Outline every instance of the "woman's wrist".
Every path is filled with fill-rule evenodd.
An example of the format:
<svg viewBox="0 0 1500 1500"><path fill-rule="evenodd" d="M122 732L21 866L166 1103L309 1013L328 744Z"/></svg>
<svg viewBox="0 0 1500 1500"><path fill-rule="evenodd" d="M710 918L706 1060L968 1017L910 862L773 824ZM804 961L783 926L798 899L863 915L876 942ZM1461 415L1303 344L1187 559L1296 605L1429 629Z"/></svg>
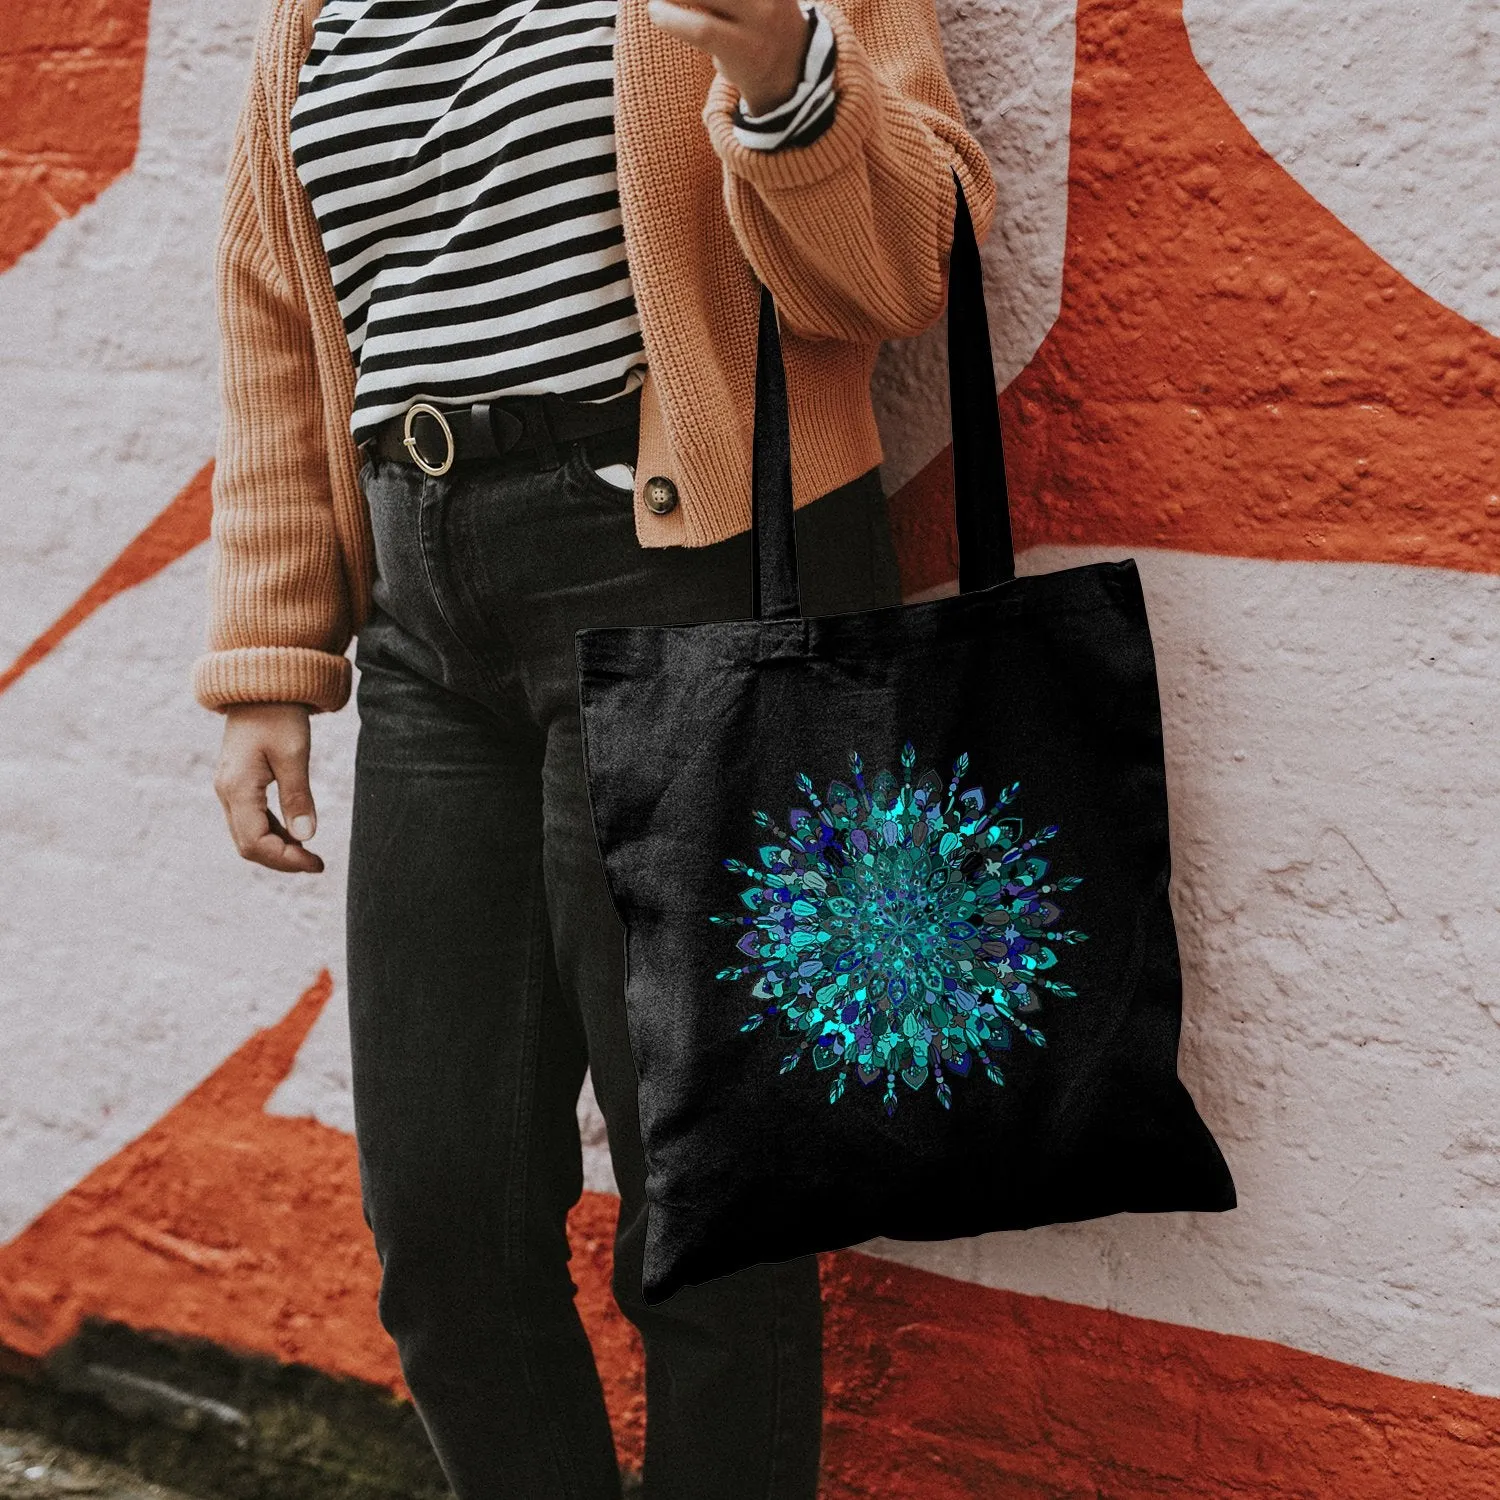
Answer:
<svg viewBox="0 0 1500 1500"><path fill-rule="evenodd" d="M833 30L826 16L809 0L801 0L808 27L808 39L799 81L786 100L765 112L753 112L742 96L733 108L734 136L740 145L763 153L810 146L831 126L837 109L835 79L837 51Z"/></svg>
<svg viewBox="0 0 1500 1500"><path fill-rule="evenodd" d="M806 61L810 45L817 23L817 14L809 8L799 4L797 8L803 17L797 44L786 52L782 64L774 76L769 76L749 89L741 86L740 93L744 114L748 117L759 117L771 113L789 103L803 87Z"/></svg>

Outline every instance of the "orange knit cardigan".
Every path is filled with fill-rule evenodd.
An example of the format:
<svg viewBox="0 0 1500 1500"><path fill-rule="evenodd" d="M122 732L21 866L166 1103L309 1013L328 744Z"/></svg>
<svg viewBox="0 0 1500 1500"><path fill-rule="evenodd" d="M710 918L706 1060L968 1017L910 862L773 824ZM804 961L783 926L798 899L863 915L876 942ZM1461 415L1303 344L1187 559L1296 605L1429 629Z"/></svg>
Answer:
<svg viewBox="0 0 1500 1500"><path fill-rule="evenodd" d="M984 153L965 129L945 71L933 0L824 0L837 45L835 123L811 146L766 154L737 144L730 119L738 94L705 56L651 24L644 0L619 0L616 52L616 133L620 209L647 357L634 514L642 545L707 545L748 528L758 278L772 290L780 313L791 415L794 499L800 506L876 465L882 456L868 386L880 340L919 333L942 313L955 200L950 167L956 168L981 237L993 216L995 189ZM210 709L241 702L297 702L332 711L348 699L352 672L345 650L367 613L374 558L350 425L355 376L316 222L290 157L289 118L320 0L269 0L232 152L216 261L221 337L222 421L214 479L209 649L194 665L194 693ZM657 474L674 480L681 502L663 517L643 505L644 482Z"/></svg>

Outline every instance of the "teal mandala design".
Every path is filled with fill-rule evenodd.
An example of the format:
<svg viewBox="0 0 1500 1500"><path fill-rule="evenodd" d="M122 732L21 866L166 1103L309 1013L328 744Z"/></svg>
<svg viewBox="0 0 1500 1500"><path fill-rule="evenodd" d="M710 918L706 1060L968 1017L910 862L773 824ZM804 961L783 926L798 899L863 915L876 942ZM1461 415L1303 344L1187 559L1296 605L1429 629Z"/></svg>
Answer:
<svg viewBox="0 0 1500 1500"><path fill-rule="evenodd" d="M962 787L970 757L960 754L947 784L931 769L912 779L917 753L908 742L901 755L901 777L884 769L867 782L859 753L851 753L852 784L835 779L821 799L806 773L795 779L808 806L791 808L784 830L764 811L753 816L764 837L756 866L726 858L725 867L747 879L739 910L710 918L739 932L737 947L746 962L719 972L719 981L751 981L750 995L761 1005L740 1028L749 1033L770 1022L795 1043L779 1064L784 1075L805 1062L830 1076L828 1101L839 1102L851 1075L867 1086L883 1078L885 1113L897 1108L898 1080L917 1092L932 1078L939 1103L951 1107L951 1079L979 1068L994 1086L1005 1082L1000 1060L1018 1036L1040 1048L1046 1041L1037 1023L1045 994L1071 1000L1077 992L1051 977L1061 947L1085 941L1086 933L1061 927L1060 896L1081 884L1080 876L1055 877L1042 850L1060 831L1054 824L1026 836L1020 818L1008 813L1021 788L1014 783L988 802L981 787Z"/></svg>

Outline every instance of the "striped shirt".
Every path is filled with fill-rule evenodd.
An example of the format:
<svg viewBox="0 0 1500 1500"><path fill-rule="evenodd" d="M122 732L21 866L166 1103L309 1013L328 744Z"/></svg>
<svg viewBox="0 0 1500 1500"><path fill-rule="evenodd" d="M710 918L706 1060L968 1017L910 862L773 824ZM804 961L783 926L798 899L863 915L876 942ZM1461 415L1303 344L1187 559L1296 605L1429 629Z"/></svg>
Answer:
<svg viewBox="0 0 1500 1500"><path fill-rule="evenodd" d="M417 399L448 405L545 391L593 402L627 393L644 378L645 356L626 258L615 170L613 70L616 0L325 0L301 77L291 120L291 152L319 226L357 375L352 431L357 442ZM833 38L826 21L808 4L811 35L801 84L790 100L765 116L736 115L735 130L743 144L767 150L806 145L829 126L835 110Z"/></svg>

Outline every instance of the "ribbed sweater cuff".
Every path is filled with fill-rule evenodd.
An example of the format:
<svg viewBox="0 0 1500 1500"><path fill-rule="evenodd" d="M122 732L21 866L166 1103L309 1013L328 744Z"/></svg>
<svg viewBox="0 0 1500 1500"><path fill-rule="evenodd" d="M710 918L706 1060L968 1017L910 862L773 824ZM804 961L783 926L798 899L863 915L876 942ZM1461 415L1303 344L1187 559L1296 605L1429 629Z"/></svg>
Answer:
<svg viewBox="0 0 1500 1500"><path fill-rule="evenodd" d="M811 144L774 151L759 151L742 145L735 137L734 125L739 93L735 86L716 72L701 114L713 148L729 171L760 189L793 189L812 185L857 165L864 155L865 144L878 119L879 104L875 71L849 20L835 5L820 7L834 34L836 53L834 80L836 111L831 126Z"/></svg>
<svg viewBox="0 0 1500 1500"><path fill-rule="evenodd" d="M315 711L336 711L349 699L352 683L352 665L347 657L311 648L278 646L231 649L207 653L198 659L193 670L194 695L202 706L219 711L238 703L303 703Z"/></svg>

